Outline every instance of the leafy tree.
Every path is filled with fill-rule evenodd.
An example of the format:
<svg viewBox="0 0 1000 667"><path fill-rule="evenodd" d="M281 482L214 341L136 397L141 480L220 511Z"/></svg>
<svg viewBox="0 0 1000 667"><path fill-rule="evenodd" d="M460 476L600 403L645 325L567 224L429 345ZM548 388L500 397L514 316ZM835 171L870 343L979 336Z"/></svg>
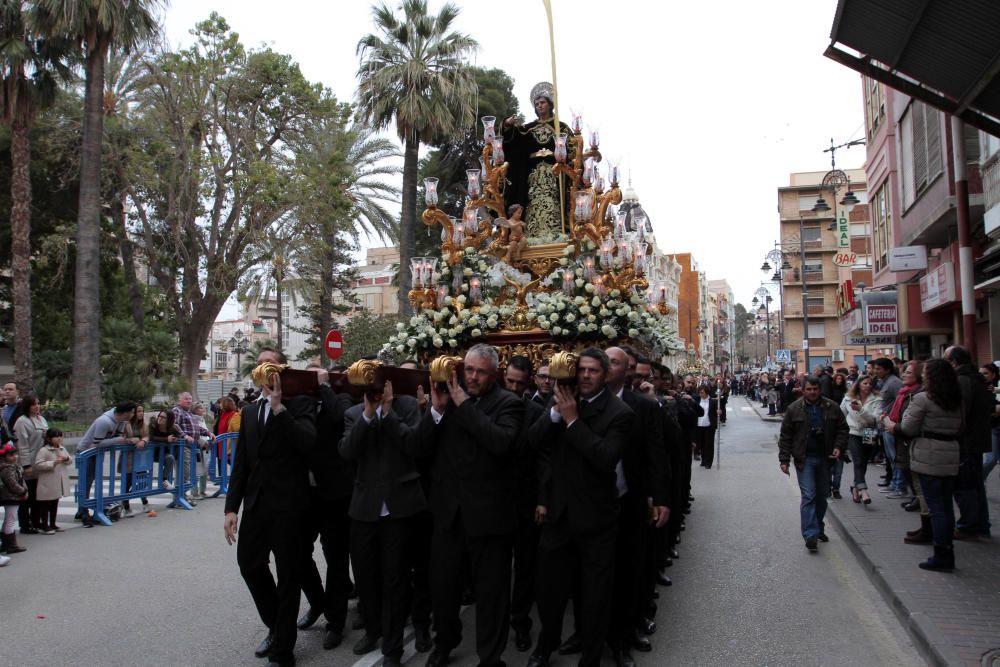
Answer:
<svg viewBox="0 0 1000 667"><path fill-rule="evenodd" d="M64 41L57 39L44 39L29 29L23 0L0 0L0 120L10 130L11 200L10 218L12 249L11 273L13 286L12 295L14 310L14 378L22 394L32 390L31 279L31 255L30 244L31 222L30 151L29 131L39 110L51 104L55 98L59 85L72 77L65 61L68 54Z"/></svg>
<svg viewBox="0 0 1000 667"><path fill-rule="evenodd" d="M226 300L237 288L239 279L261 260L262 253L255 243L274 223L293 211L300 179L289 142L299 137L317 117L338 112L338 105L317 86L310 84L289 57L269 50L246 50L221 16L214 14L194 29L195 45L178 53L160 53L149 65L149 84L140 98L142 176L129 192L129 199L139 220L147 263L164 294L165 307L173 314L179 336L181 373L193 386L211 327Z"/></svg>
<svg viewBox="0 0 1000 667"><path fill-rule="evenodd" d="M70 419L84 421L100 411L99 342L98 329L101 313L99 264L100 253L101 159L104 112L104 69L108 53L114 48L127 52L158 33L154 14L161 4L158 0L36 0L32 6L31 23L42 35L51 38L64 38L82 46L85 76L84 110L81 145L79 204L76 234L76 273L74 310L73 367Z"/></svg>
<svg viewBox="0 0 1000 667"><path fill-rule="evenodd" d="M399 317L392 315L378 315L364 309L353 312L342 328L344 339L344 353L338 363L348 365L361 358L378 353L384 343L392 336L396 334L396 324L400 321Z"/></svg>
<svg viewBox="0 0 1000 667"><path fill-rule="evenodd" d="M239 365L241 377L248 377L257 365L257 358L264 347L278 348L277 343L268 337L267 339L257 339L252 342L249 350L245 353L242 361Z"/></svg>
<svg viewBox="0 0 1000 667"><path fill-rule="evenodd" d="M436 16L429 15L426 0L403 0L400 17L384 4L372 7L376 33L368 34L359 41L357 49L360 59L358 73L358 113L363 120L377 129L384 129L394 122L404 146L402 205L400 225L400 263L399 279L401 311L409 312L411 308L405 295L410 289L409 263L415 252L417 172L419 143L454 134L474 124L475 81L466 63L467 58L479 47L475 39L450 29L460 10L453 3L446 3Z"/></svg>

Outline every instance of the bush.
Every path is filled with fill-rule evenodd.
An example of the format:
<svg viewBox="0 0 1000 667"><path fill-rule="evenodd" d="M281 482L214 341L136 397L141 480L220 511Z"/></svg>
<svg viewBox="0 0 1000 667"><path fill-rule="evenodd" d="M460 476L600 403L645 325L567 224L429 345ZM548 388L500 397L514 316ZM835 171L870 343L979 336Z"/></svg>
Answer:
<svg viewBox="0 0 1000 667"><path fill-rule="evenodd" d="M69 409L69 403L65 401L48 400L42 407L42 416L49 422L63 422L67 420Z"/></svg>

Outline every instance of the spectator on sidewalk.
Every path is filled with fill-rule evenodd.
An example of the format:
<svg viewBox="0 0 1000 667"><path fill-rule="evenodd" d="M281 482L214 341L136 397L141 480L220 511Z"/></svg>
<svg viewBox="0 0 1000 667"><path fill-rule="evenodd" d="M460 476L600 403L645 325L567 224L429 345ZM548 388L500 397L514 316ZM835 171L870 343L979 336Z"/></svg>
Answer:
<svg viewBox="0 0 1000 667"><path fill-rule="evenodd" d="M18 512L18 505L27 499L28 492L21 467L18 463L18 451L11 442L0 445L0 502L5 512L0 535L0 552L7 554L13 554L26 551L26 547L18 546L15 528Z"/></svg>
<svg viewBox="0 0 1000 667"><path fill-rule="evenodd" d="M983 454L991 451L991 440L990 417L995 411L993 394L989 391L983 378L974 366L969 351L960 346L952 346L945 350L944 359L950 363L958 377L965 417L964 431L961 440L961 464L955 484L955 501L959 508L955 537L959 539L973 539L980 536L989 536L991 528L983 475Z"/></svg>
<svg viewBox="0 0 1000 667"><path fill-rule="evenodd" d="M15 440L19 455L19 464L22 468L28 490L28 498L18 506L18 516L21 534L36 534L40 531L41 525L36 496L36 492L38 483L33 465L37 454L44 446L44 435L49 425L41 413L41 407L37 397L29 393L21 401L22 414L13 425Z"/></svg>
<svg viewBox="0 0 1000 667"><path fill-rule="evenodd" d="M149 442L161 444L173 444L179 441L184 436L174 422L174 412L169 410L161 410L149 424ZM172 447L167 448L158 448L154 452L154 462L160 462L161 468L161 473L160 477L163 481L163 487L172 491L174 487L172 482L175 459L171 451Z"/></svg>
<svg viewBox="0 0 1000 667"><path fill-rule="evenodd" d="M784 474L789 475L789 466L793 461L796 468L801 497L800 508L801 530L807 550L817 552L817 541L829 541L824 529L824 518L827 507L827 491L829 484L829 460L838 458L847 445L848 427L845 417L839 406L832 401L821 396L821 383L817 376L804 378L803 397L789 406L782 421L779 438L779 467Z"/></svg>
<svg viewBox="0 0 1000 667"><path fill-rule="evenodd" d="M887 415L895 401L897 395L903 383L896 374L896 368L891 359L883 356L872 361L875 376L877 380L876 387L882 400L881 414ZM902 475L897 478L895 461L896 457L895 438L892 433L883 431L882 436L886 466L884 481L879 483L880 491L887 493L889 498L901 498Z"/></svg>
<svg viewBox="0 0 1000 667"><path fill-rule="evenodd" d="M45 444L38 452L35 461L37 480L37 489L36 493L40 524L39 529L42 534L49 535L64 531L56 523L59 499L71 495L72 491L69 474L69 470L72 464L72 458L62 446L63 434L61 430L56 428L48 428L44 436Z"/></svg>
<svg viewBox="0 0 1000 667"><path fill-rule="evenodd" d="M191 411L194 404L193 396L188 392L181 392L177 397L177 403L173 409L174 423L180 430L184 441L189 445L198 445L200 437L210 435L207 428L199 426ZM196 478L192 482L192 493L186 494L187 500L200 497ZM181 454L180 447L174 447L174 456L177 457ZM181 465L184 465L184 459L180 457Z"/></svg>
<svg viewBox="0 0 1000 667"><path fill-rule="evenodd" d="M990 362L981 366L980 371L986 381L987 387L993 394L994 398L993 411L990 416L991 430L991 452L983 457L983 478L984 482L1000 460L1000 405L997 401L996 395L1000 386L1000 370L995 363Z"/></svg>
<svg viewBox="0 0 1000 667"><path fill-rule="evenodd" d="M850 489L854 503L870 504L871 500L866 481L867 468L877 436L877 421L881 413L881 400L874 388L872 378L865 376L859 376L842 401L841 408L845 415L849 430L848 445L850 456L853 462L854 480Z"/></svg>
<svg viewBox="0 0 1000 667"><path fill-rule="evenodd" d="M885 415L882 427L897 436L911 440L910 469L918 476L918 483L929 508L935 554L926 561L919 564L922 569L938 571L951 571L954 567L954 552L953 548L954 524L953 492L960 461L959 435L963 427L963 401L956 373L947 360L933 358L924 365L924 391L914 395L898 424Z"/></svg>
<svg viewBox="0 0 1000 667"><path fill-rule="evenodd" d="M138 449L143 449L149 441L149 428L145 418L144 408L143 404L138 404L132 418L128 423L126 430L126 439ZM133 452L128 452L126 459L125 489L131 492L133 483ZM130 506L130 501L126 499L122 504L125 517L130 518L135 515ZM141 501L145 511L148 501L144 496Z"/></svg>
<svg viewBox="0 0 1000 667"><path fill-rule="evenodd" d="M193 485L193 497L201 499L206 497L208 474L208 447L212 437L205 418L206 410L202 403L196 403L192 410L192 418L199 435L197 439L198 446L197 465L198 476Z"/></svg>
<svg viewBox="0 0 1000 667"><path fill-rule="evenodd" d="M24 411L20 401L17 385L13 382L9 382L3 385L3 401L2 416L3 442L11 441L16 446L16 435L14 432L14 426L17 421Z"/></svg>
<svg viewBox="0 0 1000 667"><path fill-rule="evenodd" d="M136 403L129 401L123 401L97 418L88 429L77 445L77 454L81 453L96 447L104 447L127 443L125 435L128 422L132 419L136 408ZM96 473L96 458L92 457L87 459L86 469L87 487L82 495L84 499L89 498L93 486ZM93 525L90 517L89 510L80 507L76 516L88 527Z"/></svg>

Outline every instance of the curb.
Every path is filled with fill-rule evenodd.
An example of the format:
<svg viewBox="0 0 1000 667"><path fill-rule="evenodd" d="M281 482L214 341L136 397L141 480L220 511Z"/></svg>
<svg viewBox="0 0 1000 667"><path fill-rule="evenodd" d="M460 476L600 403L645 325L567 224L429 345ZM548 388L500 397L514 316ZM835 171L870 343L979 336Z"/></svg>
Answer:
<svg viewBox="0 0 1000 667"><path fill-rule="evenodd" d="M883 573L883 568L875 563L863 547L854 531L837 513L835 505L831 503L827 514L846 538L846 543L862 565L870 580L906 630L923 658L934 667L946 667L963 663L957 658L949 660L940 647L949 644L938 633L932 623L928 622L922 612L912 611L893 589Z"/></svg>
<svg viewBox="0 0 1000 667"><path fill-rule="evenodd" d="M744 395L744 399L762 421L776 423L780 423L783 419L783 417L779 415L769 415L761 409L755 401Z"/></svg>

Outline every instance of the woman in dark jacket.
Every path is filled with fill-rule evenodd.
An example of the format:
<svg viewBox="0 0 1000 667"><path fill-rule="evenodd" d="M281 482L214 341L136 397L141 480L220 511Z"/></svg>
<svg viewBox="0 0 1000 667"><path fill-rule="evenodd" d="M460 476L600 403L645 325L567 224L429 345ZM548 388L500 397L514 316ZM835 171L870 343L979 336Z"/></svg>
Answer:
<svg viewBox="0 0 1000 667"><path fill-rule="evenodd" d="M935 555L919 565L923 570L950 571L954 568L953 538L955 522L953 500L954 483L960 460L958 439L963 428L962 398L956 374L950 363L941 359L932 359L924 365L924 392L915 393L898 424L886 416L882 426L894 435L910 441L910 469L917 480L929 509Z"/></svg>

